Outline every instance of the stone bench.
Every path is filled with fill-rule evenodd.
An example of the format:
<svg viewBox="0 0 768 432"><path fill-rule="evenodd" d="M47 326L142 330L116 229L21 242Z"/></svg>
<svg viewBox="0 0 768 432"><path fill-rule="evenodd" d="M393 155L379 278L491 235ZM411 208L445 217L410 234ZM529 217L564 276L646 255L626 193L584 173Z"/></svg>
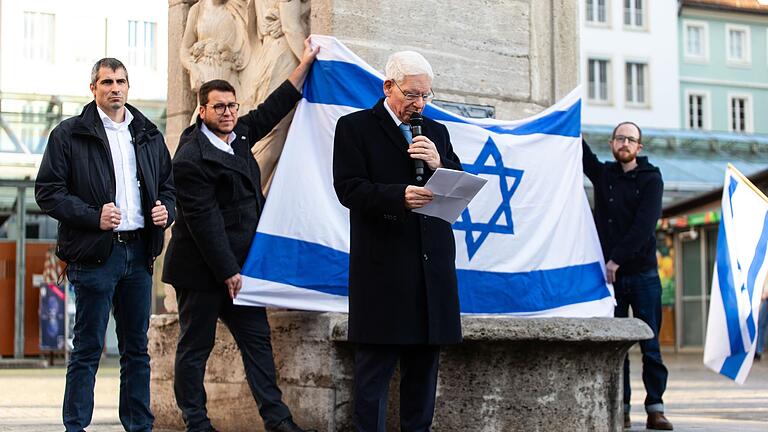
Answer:
<svg viewBox="0 0 768 432"><path fill-rule="evenodd" d="M621 368L625 353L636 341L652 338L652 332L643 322L632 318L519 318L500 316L463 316L464 344L444 349L441 358L434 425L434 431L542 431L563 430L622 431ZM346 314L287 311L272 311L269 316L280 387L297 423L323 431L351 431L353 346L346 342L347 318ZM262 430L263 426L246 382L239 353L231 336L223 325L219 324L216 346L209 360L206 378L209 414L215 426L223 431ZM173 364L178 333L177 315L159 315L152 318L150 329L150 352L152 360L152 407L158 427L184 429L173 395ZM387 430L399 430L397 419L399 391L396 379L390 387L389 421Z"/></svg>

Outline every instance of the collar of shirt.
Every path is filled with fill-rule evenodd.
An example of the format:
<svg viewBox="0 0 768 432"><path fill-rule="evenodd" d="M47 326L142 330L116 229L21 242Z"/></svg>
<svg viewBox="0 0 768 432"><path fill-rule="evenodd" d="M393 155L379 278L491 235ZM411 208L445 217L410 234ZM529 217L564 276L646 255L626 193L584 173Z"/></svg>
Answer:
<svg viewBox="0 0 768 432"><path fill-rule="evenodd" d="M386 98L384 102L384 106L385 108L392 118L396 126L399 127L403 122L396 115L389 105L388 98Z"/></svg>
<svg viewBox="0 0 768 432"><path fill-rule="evenodd" d="M227 136L227 140L226 142L221 139L212 132L205 124L206 123L201 122L201 126L200 128L203 133L208 139L212 145L219 149L228 153L234 155L234 151L231 144L236 138L236 134L232 132Z"/></svg>
<svg viewBox="0 0 768 432"><path fill-rule="evenodd" d="M121 131L127 129L134 117L128 108L124 108L125 114L125 118L123 122L119 123L115 122L97 105L97 110L100 117L105 128L117 131Z"/></svg>

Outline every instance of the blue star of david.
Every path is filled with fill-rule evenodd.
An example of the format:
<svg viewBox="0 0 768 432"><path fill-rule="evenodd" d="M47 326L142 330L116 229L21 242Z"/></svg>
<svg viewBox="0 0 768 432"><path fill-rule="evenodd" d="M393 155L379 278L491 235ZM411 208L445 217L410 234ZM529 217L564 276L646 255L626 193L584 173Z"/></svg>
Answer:
<svg viewBox="0 0 768 432"><path fill-rule="evenodd" d="M498 176L501 202L487 223L473 221L468 208L463 211L460 219L453 224L453 230L466 232L465 241L470 261L491 233L506 234L515 234L510 201L521 181L524 171L505 167L503 163L502 155L495 143L490 136L473 164L462 164L465 171L477 175L486 174L484 175ZM502 223L499 222L504 215Z"/></svg>

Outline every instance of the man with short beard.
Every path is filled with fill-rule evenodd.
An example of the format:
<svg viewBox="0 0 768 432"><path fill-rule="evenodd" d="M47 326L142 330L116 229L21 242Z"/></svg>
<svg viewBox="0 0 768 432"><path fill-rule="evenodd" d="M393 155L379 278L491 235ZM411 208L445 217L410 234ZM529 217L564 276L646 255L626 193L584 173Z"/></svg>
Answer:
<svg viewBox="0 0 768 432"><path fill-rule="evenodd" d="M648 162L647 158L638 156L643 147L641 129L633 122L622 122L613 129L610 145L616 162L601 162L583 140L583 171L594 186L594 217L604 256L606 260L606 280L614 286L617 304L615 317L628 317L628 308L632 308L633 316L642 320L653 330L654 338L640 342L643 359L642 377L646 391L645 409L648 414L646 428L672 431L673 425L665 418L662 396L666 387L668 372L662 361L658 339L661 322L661 285L657 269L655 227L661 212L663 181L659 169ZM629 378L629 361L627 356L624 363L624 428L632 427L629 415L631 394Z"/></svg>
<svg viewBox="0 0 768 432"><path fill-rule="evenodd" d="M243 279L241 273L265 203L260 180L260 167L251 154L251 146L270 132L295 106L302 97L301 89L320 47L312 48L307 37L301 61L288 78L256 108L238 117L240 105L237 101L236 89L226 80L216 79L203 83L198 92L199 105L197 121L184 131L172 163L174 180L177 185L177 218L165 258L162 280L175 287L179 314L179 338L176 351L174 375L174 393L188 432L215 432L208 415L204 380L207 360L215 344L217 322L219 317L230 331L241 353L246 379L259 410L266 432L306 432L295 423L278 386L265 307L238 305L233 302L242 287Z"/></svg>

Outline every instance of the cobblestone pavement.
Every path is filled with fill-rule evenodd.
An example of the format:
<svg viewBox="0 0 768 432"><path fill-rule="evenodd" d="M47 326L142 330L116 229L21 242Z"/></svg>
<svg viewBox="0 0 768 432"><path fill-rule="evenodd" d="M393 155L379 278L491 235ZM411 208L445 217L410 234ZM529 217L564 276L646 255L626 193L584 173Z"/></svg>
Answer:
<svg viewBox="0 0 768 432"><path fill-rule="evenodd" d="M704 368L701 362L701 353L689 354L664 353L664 359L670 371L670 379L665 397L667 416L673 422L676 431L759 432L768 432L768 360L755 364L745 385L740 386ZM60 432L63 428L60 422L65 370L62 366L46 369L0 369L0 432ZM119 378L116 359L110 358L103 361L97 377L94 417L89 432L115 432L123 430L117 416ZM645 417L643 410L644 392L640 375L640 358L638 353L632 352L632 366L633 408L632 413L633 427L630 432L644 431Z"/></svg>

